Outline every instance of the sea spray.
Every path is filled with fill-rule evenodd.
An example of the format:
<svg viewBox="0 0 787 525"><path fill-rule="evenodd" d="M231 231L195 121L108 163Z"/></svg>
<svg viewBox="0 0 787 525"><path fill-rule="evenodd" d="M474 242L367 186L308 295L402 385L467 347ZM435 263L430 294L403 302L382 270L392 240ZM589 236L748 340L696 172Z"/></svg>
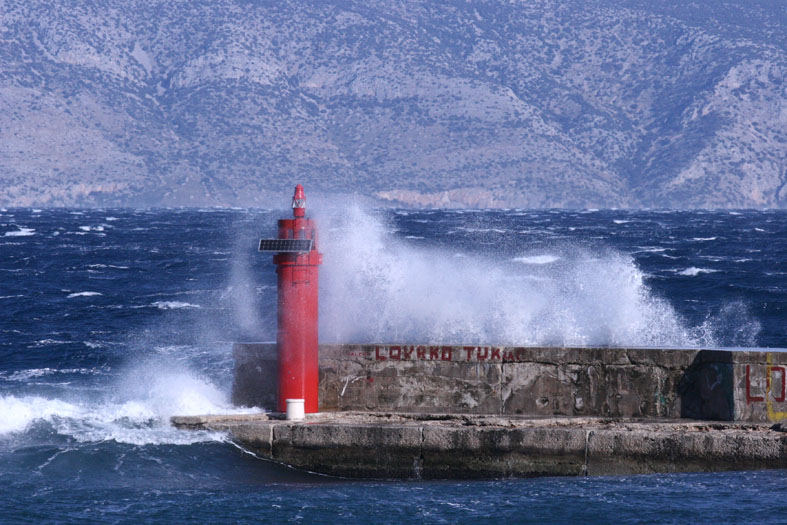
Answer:
<svg viewBox="0 0 787 525"><path fill-rule="evenodd" d="M548 255L540 248L532 254L524 242L517 254L460 254L437 248L416 246L394 236L389 224L356 206L341 210L331 210L322 217L321 248L325 255L321 301L321 339L325 342L397 342L531 345L692 346L716 344L711 334L690 330L668 302L656 296L644 282L644 275L630 256L602 247L593 250L570 243L551 245Z"/></svg>
<svg viewBox="0 0 787 525"><path fill-rule="evenodd" d="M234 224L230 235L233 240L228 278L220 297L223 304L227 306L223 325L213 332L220 332L223 337L259 340L276 340L276 277L270 254L262 254L256 251L260 237L276 236L276 217L283 216L284 212L274 213L250 214Z"/></svg>
<svg viewBox="0 0 787 525"><path fill-rule="evenodd" d="M133 361L99 393L64 392L58 397L50 398L40 395L0 395L0 436L27 431L36 426L45 426L57 433L80 442L113 441L138 445L153 444L184 444L222 439L219 434L202 432L194 435L171 428L169 418L173 415L193 415L213 413L243 413L251 410L231 407L227 394L205 377L177 360L163 356Z"/></svg>
<svg viewBox="0 0 787 525"><path fill-rule="evenodd" d="M697 338L703 341L707 340L720 342L725 347L749 348L757 346L757 337L761 330L761 323L753 317L749 307L743 301L737 300L726 303L706 314L704 321L697 326L692 328L692 334Z"/></svg>

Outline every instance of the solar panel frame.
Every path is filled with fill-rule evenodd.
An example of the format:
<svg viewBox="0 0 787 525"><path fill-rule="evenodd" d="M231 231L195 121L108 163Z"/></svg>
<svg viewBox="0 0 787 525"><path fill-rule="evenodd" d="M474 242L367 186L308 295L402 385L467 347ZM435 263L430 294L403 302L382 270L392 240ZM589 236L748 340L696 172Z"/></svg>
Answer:
<svg viewBox="0 0 787 525"><path fill-rule="evenodd" d="M259 251L264 252L293 253L301 253L311 251L313 246L313 239L260 239Z"/></svg>

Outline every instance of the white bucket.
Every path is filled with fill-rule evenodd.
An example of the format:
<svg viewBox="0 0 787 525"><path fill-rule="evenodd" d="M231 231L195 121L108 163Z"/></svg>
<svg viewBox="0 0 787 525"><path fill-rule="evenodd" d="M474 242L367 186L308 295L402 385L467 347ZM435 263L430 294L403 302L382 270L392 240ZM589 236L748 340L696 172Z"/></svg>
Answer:
<svg viewBox="0 0 787 525"><path fill-rule="evenodd" d="M302 420L305 418L304 399L286 399L286 420Z"/></svg>

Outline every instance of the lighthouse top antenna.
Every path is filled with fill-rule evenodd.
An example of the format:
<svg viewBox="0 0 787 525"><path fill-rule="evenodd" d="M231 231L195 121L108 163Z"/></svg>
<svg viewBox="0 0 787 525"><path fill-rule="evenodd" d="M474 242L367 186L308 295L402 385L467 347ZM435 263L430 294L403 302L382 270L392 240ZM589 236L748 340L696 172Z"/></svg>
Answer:
<svg viewBox="0 0 787 525"><path fill-rule="evenodd" d="M306 199L303 187L301 184L296 184L295 190L292 201L293 216L297 218L301 217L305 217Z"/></svg>

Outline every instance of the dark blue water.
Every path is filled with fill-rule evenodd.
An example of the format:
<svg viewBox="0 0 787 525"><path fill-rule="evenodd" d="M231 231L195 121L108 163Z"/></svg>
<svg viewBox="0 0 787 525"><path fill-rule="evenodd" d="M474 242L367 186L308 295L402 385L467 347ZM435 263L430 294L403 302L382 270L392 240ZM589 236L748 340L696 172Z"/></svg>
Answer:
<svg viewBox="0 0 787 525"><path fill-rule="evenodd" d="M171 521L191 518L203 521L335 521L346 518L364 522L596 522L783 522L787 506L786 471L472 482L352 482L301 473L254 458L227 442L223 434L177 431L168 425L170 415L249 410L229 406L232 340L273 340L275 332L275 276L269 256L255 253L256 239L273 235L280 212L229 210L13 210L0 211L0 521ZM369 213L350 207L317 211L322 236L321 337L324 341L474 342L536 344L787 347L787 212L625 212L621 211L395 212Z"/></svg>

